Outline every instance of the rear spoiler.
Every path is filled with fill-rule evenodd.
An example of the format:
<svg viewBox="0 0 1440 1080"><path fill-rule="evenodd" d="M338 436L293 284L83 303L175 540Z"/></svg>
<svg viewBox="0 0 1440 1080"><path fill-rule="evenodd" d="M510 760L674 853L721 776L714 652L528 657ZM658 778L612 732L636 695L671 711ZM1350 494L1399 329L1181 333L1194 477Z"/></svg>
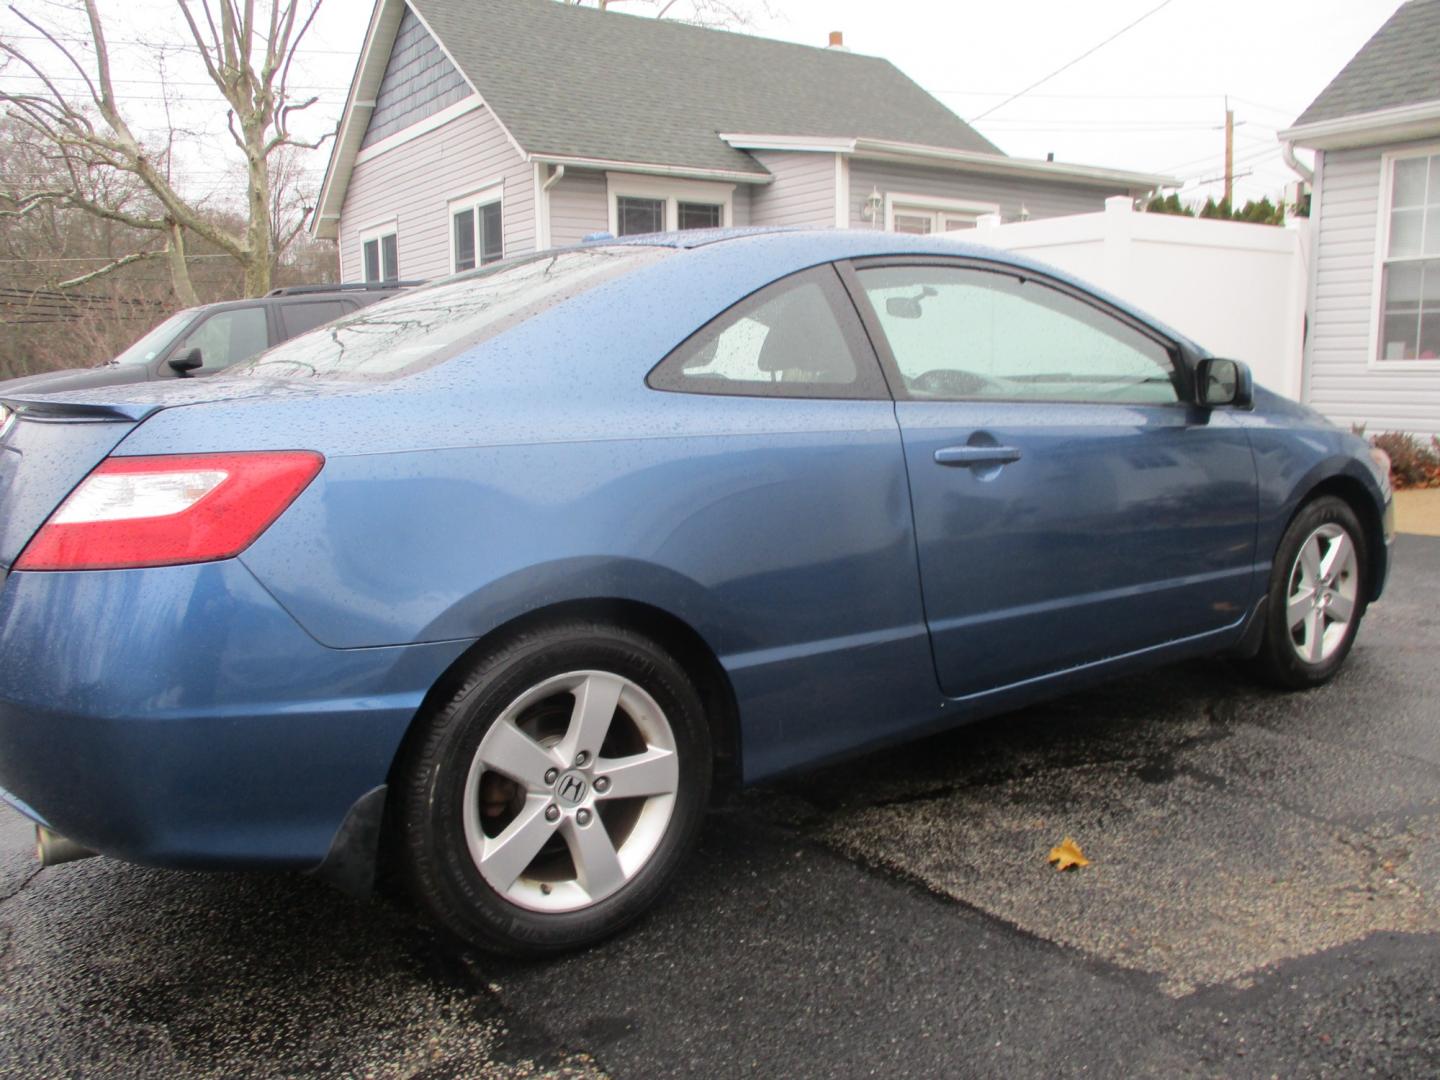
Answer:
<svg viewBox="0 0 1440 1080"><path fill-rule="evenodd" d="M155 403L137 404L101 404L71 401L43 396L23 396L0 397L0 403L9 407L22 419L44 422L117 422L137 423L164 407Z"/></svg>

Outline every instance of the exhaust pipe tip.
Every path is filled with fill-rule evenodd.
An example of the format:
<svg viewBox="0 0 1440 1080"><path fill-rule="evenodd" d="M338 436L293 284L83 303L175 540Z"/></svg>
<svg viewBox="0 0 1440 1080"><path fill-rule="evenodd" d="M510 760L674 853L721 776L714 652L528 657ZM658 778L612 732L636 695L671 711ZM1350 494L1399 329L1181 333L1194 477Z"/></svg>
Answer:
<svg viewBox="0 0 1440 1080"><path fill-rule="evenodd" d="M35 850L36 858L42 866L47 867L96 856L98 853L56 833L46 827L37 825Z"/></svg>

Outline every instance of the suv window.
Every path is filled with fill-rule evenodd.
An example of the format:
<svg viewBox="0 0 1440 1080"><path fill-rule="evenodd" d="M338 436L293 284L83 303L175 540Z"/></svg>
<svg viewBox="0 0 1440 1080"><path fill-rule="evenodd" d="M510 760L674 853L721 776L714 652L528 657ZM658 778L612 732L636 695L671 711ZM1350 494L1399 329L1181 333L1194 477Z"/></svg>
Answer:
<svg viewBox="0 0 1440 1080"><path fill-rule="evenodd" d="M341 300L323 300L279 304L279 310L283 324L285 337L294 337L340 317L355 309L354 305Z"/></svg>
<svg viewBox="0 0 1440 1080"><path fill-rule="evenodd" d="M888 395L853 308L833 268L827 265L792 275L757 292L717 317L677 348L650 373L647 382L654 389L693 393L756 396L829 398L884 398Z"/></svg>
<svg viewBox="0 0 1440 1080"><path fill-rule="evenodd" d="M209 373L250 358L265 349L268 344L267 322L264 306L256 305L217 312L207 318L186 336L172 355L181 356L193 348L201 349L204 371Z"/></svg>
<svg viewBox="0 0 1440 1080"><path fill-rule="evenodd" d="M908 394L914 398L953 400L1000 400L1150 404L1177 402L1176 365L1167 347L1108 312L1039 281L1000 272L955 266L916 265L863 268L857 274L888 342Z"/></svg>

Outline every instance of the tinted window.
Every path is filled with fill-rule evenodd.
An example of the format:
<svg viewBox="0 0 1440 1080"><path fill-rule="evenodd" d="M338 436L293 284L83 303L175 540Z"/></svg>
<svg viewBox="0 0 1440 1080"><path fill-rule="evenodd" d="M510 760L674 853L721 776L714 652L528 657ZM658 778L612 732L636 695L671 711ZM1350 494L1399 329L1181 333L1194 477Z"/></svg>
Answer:
<svg viewBox="0 0 1440 1080"><path fill-rule="evenodd" d="M440 363L511 327L608 280L670 256L671 249L640 246L590 249L529 257L483 269L424 288L410 290L279 345L234 373L267 378L386 379Z"/></svg>
<svg viewBox="0 0 1440 1080"><path fill-rule="evenodd" d="M188 334L176 350L175 355L179 356L195 348L201 349L204 371L209 372L224 368L254 356L265 349L268 344L267 322L264 307L254 306L223 311L212 315Z"/></svg>
<svg viewBox="0 0 1440 1080"><path fill-rule="evenodd" d="M1037 281L994 272L957 267L903 266L862 269L858 275L886 336L909 395L916 398L1163 403L1178 402L1173 359L1165 346L1096 306Z"/></svg>
<svg viewBox="0 0 1440 1080"><path fill-rule="evenodd" d="M284 305L280 310L287 337L292 337L308 331L333 320L353 309L352 305L338 300L314 301Z"/></svg>
<svg viewBox="0 0 1440 1080"><path fill-rule="evenodd" d="M823 398L887 396L872 355L867 351L856 315L832 268L826 266L803 272L769 286L736 305L696 333L653 370L648 381L653 388L696 393Z"/></svg>

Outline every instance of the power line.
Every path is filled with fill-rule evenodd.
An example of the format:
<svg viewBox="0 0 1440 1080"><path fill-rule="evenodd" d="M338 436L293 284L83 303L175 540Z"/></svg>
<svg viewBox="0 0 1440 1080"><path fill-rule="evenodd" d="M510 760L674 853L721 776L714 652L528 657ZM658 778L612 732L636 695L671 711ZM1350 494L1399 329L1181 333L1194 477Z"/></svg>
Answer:
<svg viewBox="0 0 1440 1080"><path fill-rule="evenodd" d="M112 83L119 85L132 85L161 88L178 87L196 87L218 89L212 80L187 80L152 78L141 79L112 78ZM5 80L24 80L36 83L63 83L85 86L92 85L91 81L78 76L60 75L45 77L24 72L5 75ZM286 89L296 92L309 92L331 94L348 94L348 86L289 84Z"/></svg>
<svg viewBox="0 0 1440 1080"><path fill-rule="evenodd" d="M1005 106L1085 59L1169 5L1174 0L1162 0L1162 2L1096 45L1055 70L972 119L972 124Z"/></svg>
<svg viewBox="0 0 1440 1080"><path fill-rule="evenodd" d="M107 36L107 46L120 45L165 50L185 49L198 52L200 48L194 41L181 41L159 42L112 38ZM355 49L328 49L303 46L293 50L295 55L341 55L355 58L359 56ZM56 33L53 38L61 43L93 46L93 39L87 35ZM49 39L40 34L5 34L8 40L32 41L49 43Z"/></svg>

